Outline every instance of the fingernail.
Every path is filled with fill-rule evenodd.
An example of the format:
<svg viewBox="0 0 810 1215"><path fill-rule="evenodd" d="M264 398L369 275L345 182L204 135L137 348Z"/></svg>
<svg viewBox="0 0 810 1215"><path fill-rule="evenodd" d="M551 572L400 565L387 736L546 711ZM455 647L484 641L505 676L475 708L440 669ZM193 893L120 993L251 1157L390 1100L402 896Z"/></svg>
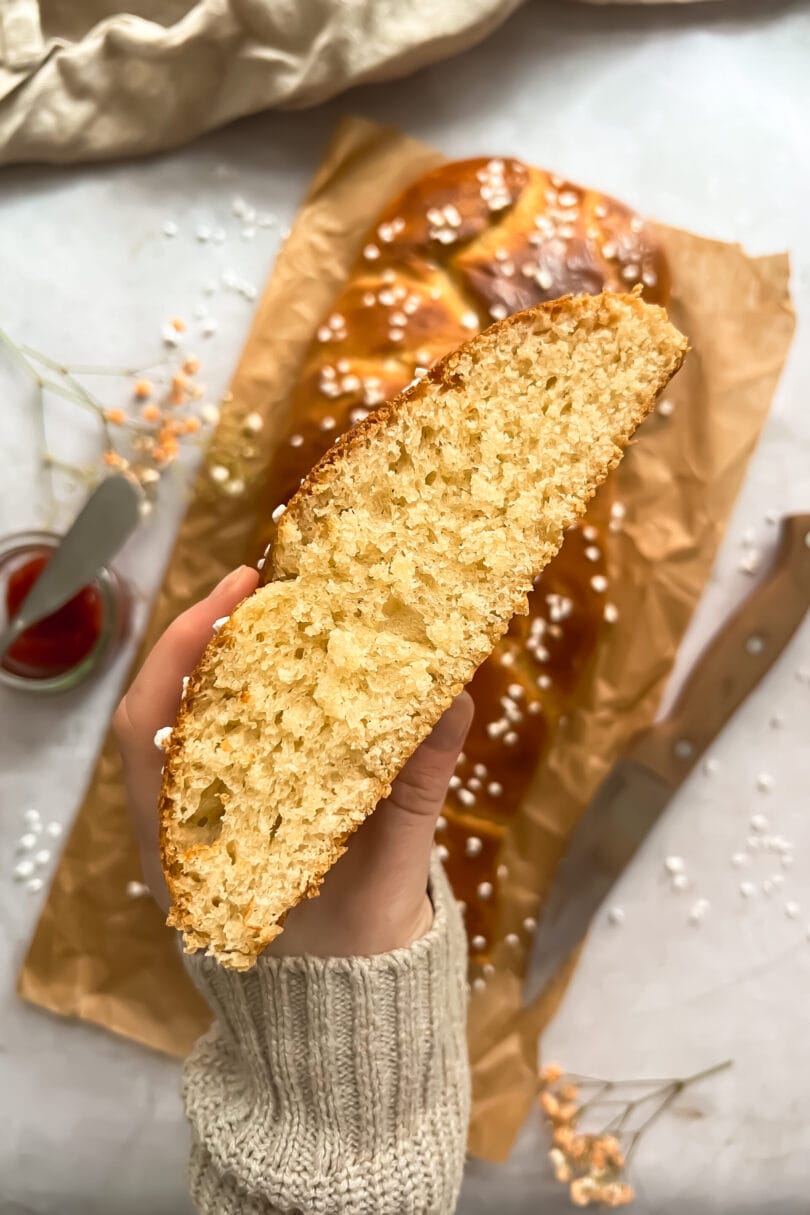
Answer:
<svg viewBox="0 0 810 1215"><path fill-rule="evenodd" d="M217 584L209 594L209 598L217 596L236 585L247 567L241 564L238 568L227 575Z"/></svg>
<svg viewBox="0 0 810 1215"><path fill-rule="evenodd" d="M462 692L445 712L436 724L426 740L426 745L437 750L448 752L460 749L467 735L472 721L473 711L473 702L468 693Z"/></svg>

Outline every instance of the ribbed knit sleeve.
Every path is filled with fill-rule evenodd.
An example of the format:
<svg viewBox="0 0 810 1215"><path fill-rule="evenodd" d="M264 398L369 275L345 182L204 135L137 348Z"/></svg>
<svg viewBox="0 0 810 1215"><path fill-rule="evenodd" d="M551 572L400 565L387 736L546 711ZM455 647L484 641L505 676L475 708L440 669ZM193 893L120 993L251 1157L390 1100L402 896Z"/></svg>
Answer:
<svg viewBox="0 0 810 1215"><path fill-rule="evenodd" d="M466 944L460 916L441 867L434 863L429 884L435 919L428 934L408 948L373 957L341 959L261 957L251 972L235 973L200 955L186 959L194 980L217 1016L211 1030L199 1041L185 1067L184 1098L192 1129L191 1191L201 1215L344 1215L444 1215L455 1209L463 1165L469 1109L469 1080L466 1044Z"/></svg>

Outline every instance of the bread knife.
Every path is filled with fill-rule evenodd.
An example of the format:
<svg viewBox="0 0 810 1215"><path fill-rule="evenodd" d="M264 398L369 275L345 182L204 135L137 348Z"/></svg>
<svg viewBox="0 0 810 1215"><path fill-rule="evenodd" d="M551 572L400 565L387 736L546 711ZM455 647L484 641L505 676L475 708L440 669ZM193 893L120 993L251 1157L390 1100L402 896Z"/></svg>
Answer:
<svg viewBox="0 0 810 1215"><path fill-rule="evenodd" d="M634 736L595 794L578 823L555 874L534 939L531 989L542 991L585 936L593 916L653 825L714 739L785 648L810 606L810 513L782 518L776 553L769 571L711 639L688 675L668 715Z"/></svg>

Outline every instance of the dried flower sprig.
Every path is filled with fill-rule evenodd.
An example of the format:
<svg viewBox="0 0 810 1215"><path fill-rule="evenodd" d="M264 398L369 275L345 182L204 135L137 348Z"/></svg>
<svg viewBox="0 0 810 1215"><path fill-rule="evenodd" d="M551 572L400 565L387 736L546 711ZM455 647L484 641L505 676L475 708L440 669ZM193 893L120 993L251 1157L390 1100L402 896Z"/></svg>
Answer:
<svg viewBox="0 0 810 1215"><path fill-rule="evenodd" d="M179 354L177 366L155 365L153 379L146 378L144 370L59 363L27 345L15 342L0 328L0 342L35 384L34 413L41 467L45 476L49 513L56 512L56 500L53 472L58 471L90 488L111 468L131 478L143 491L142 511L146 515L152 508L157 487L165 471L176 461L182 444L195 443L194 438L216 422L218 412L215 407L203 405L204 389L196 378L200 362L193 356ZM84 467L66 462L49 451L46 422L46 404L48 393L69 401L95 417L101 438L100 462ZM129 380L133 382L124 393L124 405L108 405L78 377L100 377L109 380Z"/></svg>
<svg viewBox="0 0 810 1215"><path fill-rule="evenodd" d="M728 1060L682 1079L638 1081L610 1081L564 1073L556 1063L547 1064L539 1074L539 1105L552 1130L552 1145L549 1155L556 1180L567 1185L572 1203L577 1206L599 1205L613 1209L633 1202L634 1191L626 1176L626 1170L643 1134L666 1110L687 1087L729 1068L732 1062ZM585 1118L602 1126L598 1131L584 1131ZM629 1088L640 1093L632 1098L616 1095ZM633 1117L643 1108L644 1115L639 1122ZM614 1111L605 1121L605 1109Z"/></svg>

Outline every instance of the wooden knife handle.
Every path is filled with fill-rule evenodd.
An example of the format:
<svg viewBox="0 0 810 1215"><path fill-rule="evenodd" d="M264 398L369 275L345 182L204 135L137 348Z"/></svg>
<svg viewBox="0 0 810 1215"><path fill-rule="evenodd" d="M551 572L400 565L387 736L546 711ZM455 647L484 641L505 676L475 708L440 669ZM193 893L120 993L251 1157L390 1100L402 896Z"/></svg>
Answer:
<svg viewBox="0 0 810 1215"><path fill-rule="evenodd" d="M656 771L668 784L677 787L786 646L810 606L810 514L787 516L781 522L777 550L769 571L714 636L693 667L667 717L637 736L626 753Z"/></svg>

